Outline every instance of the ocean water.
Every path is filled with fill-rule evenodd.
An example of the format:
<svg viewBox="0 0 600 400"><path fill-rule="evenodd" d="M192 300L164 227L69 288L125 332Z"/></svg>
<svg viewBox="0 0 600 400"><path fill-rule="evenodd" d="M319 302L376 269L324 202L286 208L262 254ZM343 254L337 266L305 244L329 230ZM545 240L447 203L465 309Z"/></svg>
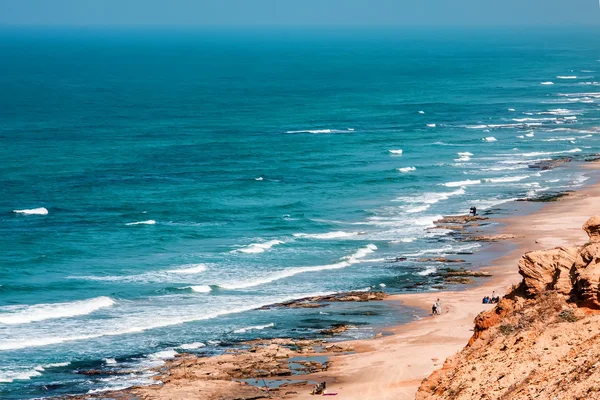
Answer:
<svg viewBox="0 0 600 400"><path fill-rule="evenodd" d="M340 321L356 324L348 337L369 337L373 325L413 320L414 310L392 312L382 304L345 304L330 308L302 310L256 310L259 306L310 295L374 288L394 293L414 290L414 282L425 282L420 290L435 290L432 275L440 265L415 261L416 257L477 252L481 244L458 242L446 232L428 230L441 215L466 213L471 205L494 216L519 205L511 200L578 188L588 179L581 160L600 150L600 36L598 31L561 29L511 32L340 31L336 32L278 31L198 31L4 30L0 32L0 367L0 397L10 399L104 390L148 382L149 368L182 351L210 352L237 341L259 337L315 335L318 329ZM549 172L527 167L538 160L569 156L575 160ZM75 373L87 369L136 369L134 374L93 377ZM406 262L390 263L396 257L407 257ZM377 315L368 319L361 310Z"/></svg>

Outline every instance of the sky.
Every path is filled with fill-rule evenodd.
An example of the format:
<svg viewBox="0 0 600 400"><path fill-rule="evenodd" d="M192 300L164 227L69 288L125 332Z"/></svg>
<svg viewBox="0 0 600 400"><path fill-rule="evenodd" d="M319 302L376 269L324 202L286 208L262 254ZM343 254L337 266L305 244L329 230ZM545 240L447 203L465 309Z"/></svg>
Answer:
<svg viewBox="0 0 600 400"><path fill-rule="evenodd" d="M0 0L0 26L30 25L37 26L131 26L258 27L308 27L312 26L331 27L358 26L362 27L451 26L469 27L476 26L600 25L600 8L598 0Z"/></svg>

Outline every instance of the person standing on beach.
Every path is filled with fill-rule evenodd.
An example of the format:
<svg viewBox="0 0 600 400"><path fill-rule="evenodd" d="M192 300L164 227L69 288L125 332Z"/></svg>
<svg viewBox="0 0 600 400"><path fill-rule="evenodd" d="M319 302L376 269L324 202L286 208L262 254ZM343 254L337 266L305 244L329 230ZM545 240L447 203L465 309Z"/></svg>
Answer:
<svg viewBox="0 0 600 400"><path fill-rule="evenodd" d="M441 307L441 303L439 297L435 303L435 307L437 315L441 315L442 312Z"/></svg>

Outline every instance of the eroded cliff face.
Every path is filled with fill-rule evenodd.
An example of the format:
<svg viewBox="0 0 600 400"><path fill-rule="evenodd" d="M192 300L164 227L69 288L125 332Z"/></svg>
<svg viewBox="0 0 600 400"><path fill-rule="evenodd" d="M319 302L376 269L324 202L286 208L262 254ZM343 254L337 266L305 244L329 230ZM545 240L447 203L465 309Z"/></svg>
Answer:
<svg viewBox="0 0 600 400"><path fill-rule="evenodd" d="M442 368L423 381L416 396L417 400L450 399L480 400L505 399L600 399L600 217L594 216L583 225L591 240L583 246L559 248L526 253L519 262L519 271L523 277L521 285L513 290L493 309L476 316L473 336L465 349L447 360Z"/></svg>

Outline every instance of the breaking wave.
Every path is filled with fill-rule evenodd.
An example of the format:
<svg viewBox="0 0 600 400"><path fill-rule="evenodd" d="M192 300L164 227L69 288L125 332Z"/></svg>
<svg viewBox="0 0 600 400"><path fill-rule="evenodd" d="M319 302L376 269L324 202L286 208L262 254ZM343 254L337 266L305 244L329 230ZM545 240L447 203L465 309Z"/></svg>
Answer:
<svg viewBox="0 0 600 400"><path fill-rule="evenodd" d="M306 130L302 130L286 131L286 133L290 134L303 133L320 134L341 133L351 132L355 130L352 128L348 128L344 130L336 129L322 129Z"/></svg>
<svg viewBox="0 0 600 400"><path fill-rule="evenodd" d="M398 168L398 171L402 173L406 173L411 172L416 170L416 168L414 167L404 167L402 168Z"/></svg>
<svg viewBox="0 0 600 400"><path fill-rule="evenodd" d="M278 240L271 240L266 242L260 243L253 243L245 247L233 250L233 252L240 252L249 254L262 253L276 245L280 244L284 244L285 242Z"/></svg>
<svg viewBox="0 0 600 400"><path fill-rule="evenodd" d="M146 221L142 221L126 223L125 225L131 226L134 225L152 225L156 224L156 221L154 220L144 220Z"/></svg>
<svg viewBox="0 0 600 400"><path fill-rule="evenodd" d="M43 207L32 209L13 210L14 213L22 214L27 215L46 215L49 213L47 209Z"/></svg>
<svg viewBox="0 0 600 400"><path fill-rule="evenodd" d="M340 261L336 263L327 265L289 268L276 272L272 273L272 275L252 281L243 281L216 285L221 288L231 290L244 289L271 283L276 281L294 276L299 274L329 270L341 269L360 262L360 259L373 252L378 249L375 245L370 244L365 247L358 250L354 254L345 257Z"/></svg>
<svg viewBox="0 0 600 400"><path fill-rule="evenodd" d="M268 328L274 327L276 325L273 323L268 323L270 324L255 326L251 326L243 328L238 329L233 331L233 333L238 333L236 334L242 333L246 333L247 331L254 330L262 330Z"/></svg>
<svg viewBox="0 0 600 400"><path fill-rule="evenodd" d="M459 187L471 185L481 184L481 180L463 180L465 181L460 181L450 182L443 184L444 186L449 187Z"/></svg>
<svg viewBox="0 0 600 400"><path fill-rule="evenodd" d="M66 318L90 314L91 313L102 308L109 307L116 303L111 298L104 296L92 298L92 299L62 303L45 304L41 304L25 306L8 306L0 308L0 324L23 324L45 320L52 319Z"/></svg>
<svg viewBox="0 0 600 400"><path fill-rule="evenodd" d="M293 235L295 237L311 239L324 239L322 240L335 239L344 238L357 236L361 234L361 232L351 232L339 231L330 232L319 234L313 234L297 233Z"/></svg>

